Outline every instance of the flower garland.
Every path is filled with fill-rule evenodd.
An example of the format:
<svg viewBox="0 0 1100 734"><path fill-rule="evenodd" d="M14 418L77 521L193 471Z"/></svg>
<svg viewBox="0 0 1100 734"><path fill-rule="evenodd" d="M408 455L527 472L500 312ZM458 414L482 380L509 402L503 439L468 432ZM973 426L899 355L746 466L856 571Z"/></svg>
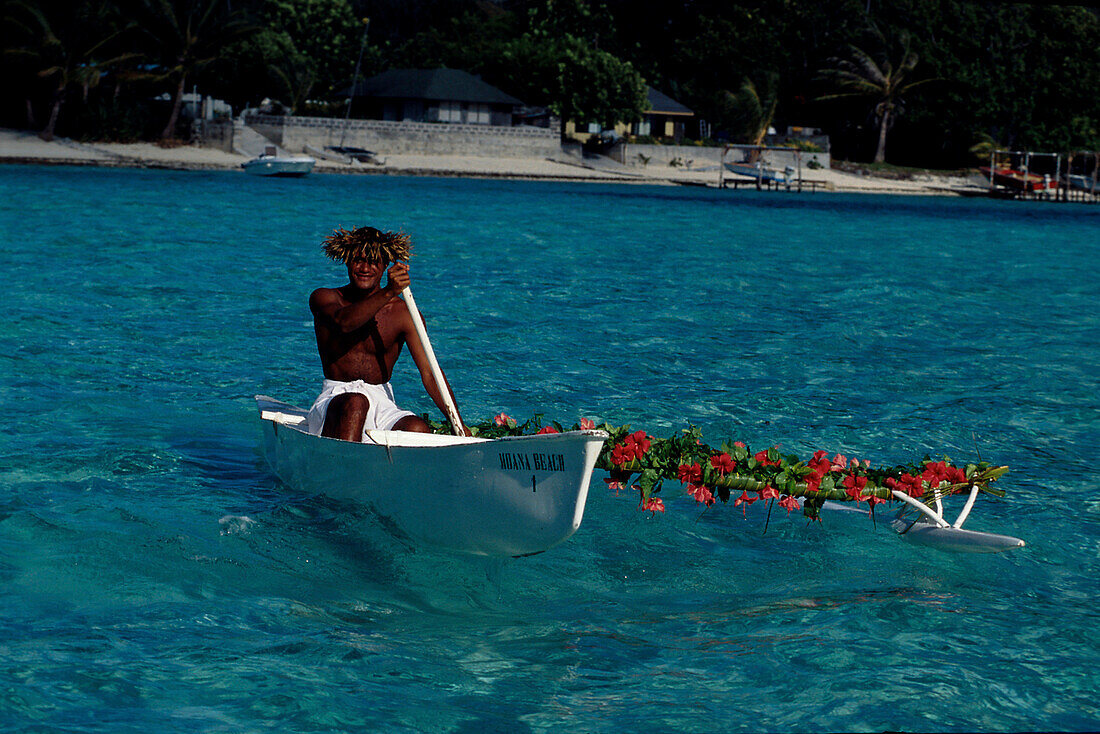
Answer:
<svg viewBox="0 0 1100 734"><path fill-rule="evenodd" d="M658 496L665 480L682 483L697 503L709 508L718 500L744 509L757 501L774 501L789 514L801 506L804 516L820 520L820 510L825 500L866 502L872 513L876 505L894 500L893 490L932 505L949 495L967 492L975 485L980 491L1003 498L1004 492L989 486L1009 470L982 460L959 468L946 458L936 462L927 456L917 463L892 467L872 467L870 462L817 450L808 461L791 454L782 454L775 446L754 452L742 442L724 443L717 450L702 442L702 431L693 425L668 438L656 438L643 431L630 431L630 426L614 427L606 423L598 427L610 434L595 467L609 472L608 486L617 491L628 487L639 491L642 511L665 512L663 500ZM473 435L487 438L563 432L563 426L555 421L544 425L539 413L522 424L501 412L490 421L468 426ZM584 418L569 430L596 429L595 422ZM430 421L435 432L446 433L450 431L446 423Z"/></svg>

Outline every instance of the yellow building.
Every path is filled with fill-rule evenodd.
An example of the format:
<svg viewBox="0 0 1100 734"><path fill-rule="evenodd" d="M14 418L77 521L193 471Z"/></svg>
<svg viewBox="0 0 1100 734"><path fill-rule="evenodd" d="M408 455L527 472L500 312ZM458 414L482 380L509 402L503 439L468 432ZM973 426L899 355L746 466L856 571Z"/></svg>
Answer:
<svg viewBox="0 0 1100 734"><path fill-rule="evenodd" d="M686 124L695 117L695 113L684 105L651 87L647 87L649 110L645 111L643 121L630 123L616 123L613 130L619 135L651 136L679 141L684 137ZM573 121L566 121L564 131L566 136L585 142L594 135L600 134L604 129L600 123L577 123Z"/></svg>

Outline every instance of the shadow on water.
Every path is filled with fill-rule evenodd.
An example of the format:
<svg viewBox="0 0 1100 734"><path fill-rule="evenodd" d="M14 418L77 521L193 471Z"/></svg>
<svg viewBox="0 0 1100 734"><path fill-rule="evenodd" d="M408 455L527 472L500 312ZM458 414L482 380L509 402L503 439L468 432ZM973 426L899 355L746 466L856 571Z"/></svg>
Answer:
<svg viewBox="0 0 1100 734"><path fill-rule="evenodd" d="M237 437L207 436L201 438L187 437L171 444L179 456L180 469L225 509L207 515L216 522L220 538L219 551L272 575L271 593L299 593L338 600L342 597L372 600L369 609L380 604L445 614L493 607L498 596L500 575L511 559L487 558L450 553L417 545L388 519L367 505L347 500L304 494L282 483L269 468L258 447ZM357 615L352 605L339 613L346 622L365 621L374 615ZM296 578L294 588L280 588L287 575Z"/></svg>

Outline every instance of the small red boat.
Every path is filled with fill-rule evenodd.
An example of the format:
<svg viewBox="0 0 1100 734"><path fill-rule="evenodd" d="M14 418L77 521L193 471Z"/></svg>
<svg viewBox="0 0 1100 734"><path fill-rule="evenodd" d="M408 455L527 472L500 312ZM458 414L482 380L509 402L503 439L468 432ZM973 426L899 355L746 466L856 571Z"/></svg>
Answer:
<svg viewBox="0 0 1100 734"><path fill-rule="evenodd" d="M1057 188L1057 181L1051 177L1037 174L1024 172L1004 167L993 169L989 167L981 167L980 170L987 179L991 178L994 185L1000 186L1019 191L1040 191Z"/></svg>

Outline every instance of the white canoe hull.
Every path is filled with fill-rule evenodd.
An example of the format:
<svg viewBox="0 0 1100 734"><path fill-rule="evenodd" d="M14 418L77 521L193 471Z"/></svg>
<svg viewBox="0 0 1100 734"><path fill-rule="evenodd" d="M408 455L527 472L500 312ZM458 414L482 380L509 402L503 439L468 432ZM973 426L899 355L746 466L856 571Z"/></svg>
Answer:
<svg viewBox="0 0 1100 734"><path fill-rule="evenodd" d="M490 440L384 431L369 432L376 443L354 443L308 434L303 421L304 411L263 396L256 396L263 423L265 450L269 463L282 481L300 491L353 500L370 506L415 541L455 551L492 556L516 556L542 552L568 539L581 525L592 472L607 434L601 431L581 431Z"/></svg>

